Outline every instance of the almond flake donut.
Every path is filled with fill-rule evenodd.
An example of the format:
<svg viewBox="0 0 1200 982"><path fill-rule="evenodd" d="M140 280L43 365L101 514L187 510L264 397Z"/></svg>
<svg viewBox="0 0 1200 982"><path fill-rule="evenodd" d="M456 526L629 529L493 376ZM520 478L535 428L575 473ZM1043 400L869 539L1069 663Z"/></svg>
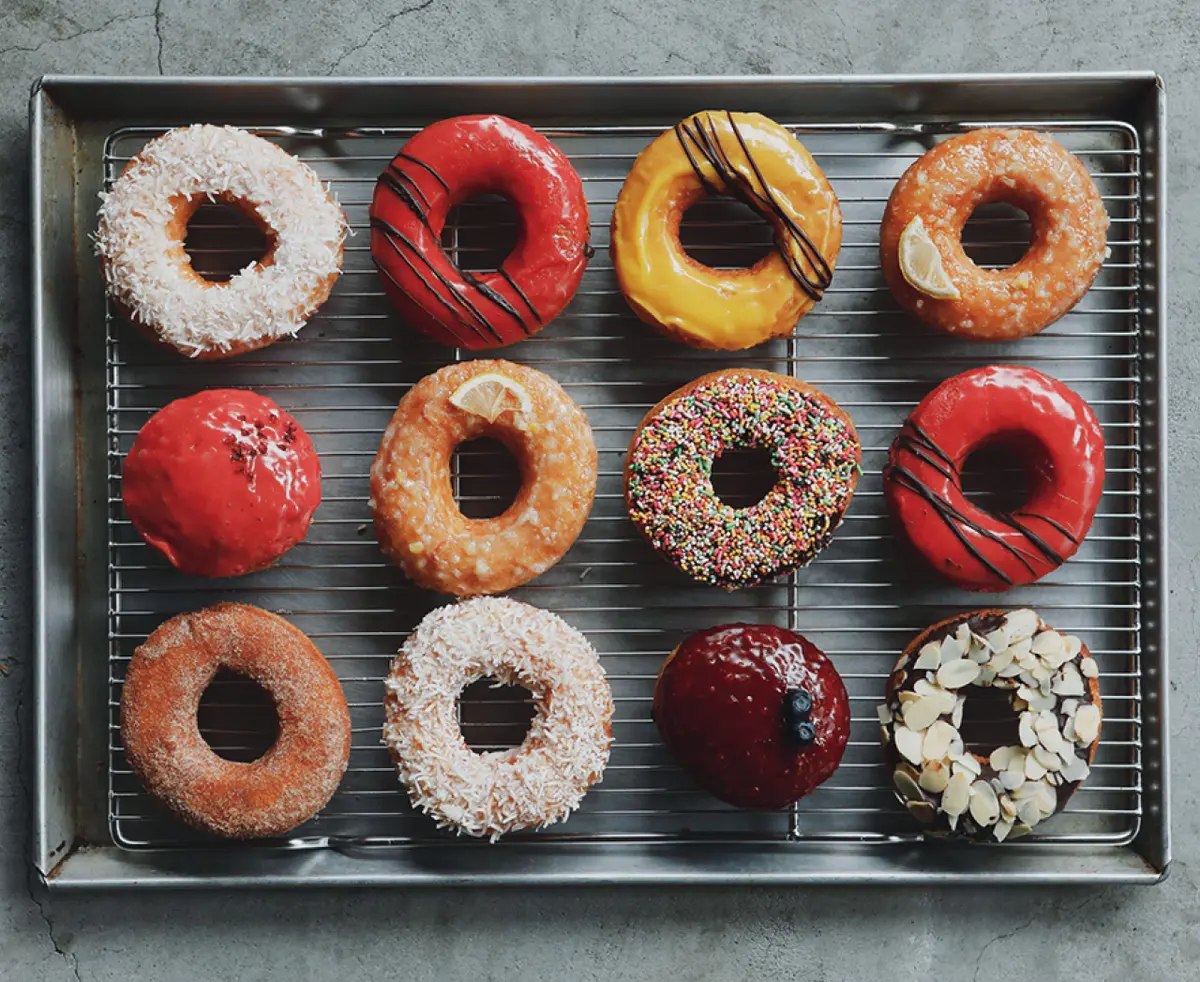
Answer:
<svg viewBox="0 0 1200 982"><path fill-rule="evenodd" d="M271 142L236 128L198 124L169 131L146 145L127 165L109 192L103 193L95 242L110 296L128 319L152 338L191 357L213 360L261 348L284 336L294 335L328 296L340 272L347 222L312 169ZM184 246L188 223L201 204L215 200L235 208L259 224L269 240L268 253L224 283L205 280L193 267Z"/></svg>
<svg viewBox="0 0 1200 982"><path fill-rule="evenodd" d="M422 620L395 658L386 682L384 739L413 804L431 816L440 827L452 827L460 833L495 840L508 831L544 827L566 818L580 803L587 790L600 779L610 754L613 698L596 654L583 635L553 613L505 598L478 598L435 610ZM463 739L458 716L458 696L467 685L490 676L503 684L523 686L532 693L537 712L521 746L501 752L475 753Z"/></svg>
<svg viewBox="0 0 1200 982"><path fill-rule="evenodd" d="M283 834L312 817L324 807L336 790L349 762L352 723L344 694L334 670L304 633L280 616L247 604L219 603L202 610L180 614L161 624L135 652L128 667L121 695L121 735L129 765L148 791L187 824L220 836L243 839ZM243 763L219 757L200 734L196 716L202 696L221 667L256 681L275 702L279 732L273 746L259 759Z"/></svg>
<svg viewBox="0 0 1200 982"><path fill-rule="evenodd" d="M1048 134L1018 129L980 129L948 139L924 154L901 176L888 200L879 235L884 278L897 301L924 322L947 333L982 341L1012 340L1035 334L1063 316L1083 298L1104 262L1109 219L1100 194L1081 161ZM965 252L961 239L963 227L978 206L1001 200L1027 211L1032 229L1031 246L1017 263L1005 269L982 269ZM919 217L958 296L938 298L922 293L907 281L900 266L900 242L905 229Z"/></svg>

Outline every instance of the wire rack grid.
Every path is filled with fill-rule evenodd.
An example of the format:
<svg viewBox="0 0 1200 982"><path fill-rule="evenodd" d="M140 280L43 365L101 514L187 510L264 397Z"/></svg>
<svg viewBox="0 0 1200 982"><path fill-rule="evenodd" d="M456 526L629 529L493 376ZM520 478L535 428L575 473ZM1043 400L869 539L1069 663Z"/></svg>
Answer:
<svg viewBox="0 0 1200 982"><path fill-rule="evenodd" d="M832 288L790 337L735 354L693 351L659 337L631 314L616 287L607 246L611 207L635 155L673 120L658 126L583 125L542 130L568 154L585 182L596 254L569 309L543 332L497 354L544 370L560 381L588 414L599 447L599 491L586 529L564 560L513 596L557 612L587 635L606 667L615 697L614 748L604 778L565 825L513 837L518 840L584 839L849 840L875 844L920 836L893 798L880 753L876 712L886 675L903 645L927 623L978 606L1034 606L1056 627L1082 636L1100 663L1105 713L1104 737L1091 777L1063 812L1031 841L1121 845L1135 837L1141 816L1140 645L1140 155L1136 131L1123 122L1006 120L1051 131L1086 163L1111 215L1109 260L1081 305L1036 338L1005 345L976 345L928 333L900 310L883 284L878 263L878 220L897 176L931 144L974 123L786 124L806 143L840 195L846 233ZM125 760L118 727L122 678L134 648L168 615L232 598L281 612L307 633L336 667L352 710L353 742L349 771L326 809L277 844L292 847L445 842L448 836L410 808L381 741L383 679L395 652L422 615L448 599L416 590L379 554L367 502L369 466L394 405L413 382L451 360L470 356L428 343L404 325L383 297L369 256L367 208L377 174L415 128L318 131L268 124L256 130L312 165L340 199L355 234L347 243L344 274L327 302L297 338L227 362L195 363L153 347L110 310L107 320L109 599L109 825L115 843L131 849L193 847L210 841L173 820L142 789ZM729 594L690 583L645 547L625 515L620 476L628 440L645 411L666 393L708 370L749 365L796 375L828 392L853 416L864 447L864 475L842 528L812 566L783 581ZM939 381L977 364L1026 363L1057 377L1087 399L1105 427L1108 470L1095 525L1076 557L1045 580L994 599L955 590L924 568L894 536L883 504L880 473L891 438L911 408ZM121 509L121 461L150 414L175 398L217 385L251 388L275 399L307 428L321 455L324 498L307 539L267 571L231 581L188 580L142 543ZM649 713L654 678L666 653L691 629L734 620L778 623L801 631L832 656L850 692L853 723L848 752L833 779L788 812L752 813L728 808L697 789L663 747ZM770 246L770 228L739 206L710 199L689 210L681 233L690 252L712 266L745 266ZM219 678L206 694L200 724L211 745L232 758L251 759L270 741L269 710L243 681ZM465 268L493 268L514 234L514 216L502 201L478 200L456 206L444 242ZM201 213L191 227L187 246L197 268L219 278L262 254L257 232L221 212ZM475 686L461 700L465 734L477 751L512 745L530 711L521 693ZM456 478L459 501L466 514L495 514L513 487L512 461L483 443L459 448ZM987 206L966 225L968 252L984 266L1014 262L1029 239L1025 215L1003 206ZM1020 490L1021 472L1001 461L969 476L980 501L1000 503ZM107 183L159 128L122 128L109 135L104 161ZM733 455L721 467L731 501L753 493L755 462Z"/></svg>

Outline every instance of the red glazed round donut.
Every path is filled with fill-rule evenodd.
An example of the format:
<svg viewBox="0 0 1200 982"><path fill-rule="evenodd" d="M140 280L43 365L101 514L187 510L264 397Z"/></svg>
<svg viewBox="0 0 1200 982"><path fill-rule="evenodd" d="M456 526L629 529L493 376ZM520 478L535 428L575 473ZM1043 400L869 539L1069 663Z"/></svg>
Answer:
<svg viewBox="0 0 1200 982"><path fill-rule="evenodd" d="M669 655L660 672L653 697L654 720L677 761L713 795L740 808L781 809L809 794L832 775L840 763L849 738L850 715L847 691L831 661L802 635L773 625L725 624L692 634Z"/></svg>
<svg viewBox="0 0 1200 982"><path fill-rule="evenodd" d="M310 439L298 423L272 400L247 390L207 390L172 402L152 416L138 434L121 470L123 503L130 520L146 542L163 553L172 564L186 574L207 577L231 577L264 569L304 538L321 497L319 458Z"/></svg>
<svg viewBox="0 0 1200 982"><path fill-rule="evenodd" d="M560 313L575 293L590 255L588 211L581 180L564 154L530 127L500 115L454 117L433 124L412 137L379 178L370 209L372 255L388 297L413 325L440 343L473 349L491 348L514 343L537 332ZM516 246L497 271L477 274L461 270L440 246L441 234L451 206L484 193L502 193L519 212L521 229Z"/></svg>
<svg viewBox="0 0 1200 982"><path fill-rule="evenodd" d="M1103 487L1105 447L1101 426L1087 403L1060 382L1028 367L1006 365L977 368L944 381L916 407L893 442L884 474L884 488L890 511L916 549L943 575L966 590L997 592L1036 581L1056 569L1077 551L1091 524ZM1004 444L1022 457L1031 487L1027 501L1010 515L985 512L965 499L960 470L971 453L987 444Z"/></svg>

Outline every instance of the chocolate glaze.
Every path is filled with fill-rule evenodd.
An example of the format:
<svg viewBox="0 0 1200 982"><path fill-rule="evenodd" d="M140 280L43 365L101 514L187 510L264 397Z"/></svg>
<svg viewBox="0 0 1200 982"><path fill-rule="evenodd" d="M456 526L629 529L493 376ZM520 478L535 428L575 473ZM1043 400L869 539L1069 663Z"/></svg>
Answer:
<svg viewBox="0 0 1200 982"><path fill-rule="evenodd" d="M759 187L734 165L720 139L710 115L702 114L692 118L676 124L674 130L693 170L704 189L715 196L732 195L772 222L776 232L776 245L792 276L813 301L819 300L832 281L832 270L819 250L803 229L780 204L773 190L767 183L731 113L726 111L728 121L742 152L758 183ZM798 261L784 242L785 235L795 243L811 267L811 271ZM696 153L715 171L723 185L722 189L705 175Z"/></svg>

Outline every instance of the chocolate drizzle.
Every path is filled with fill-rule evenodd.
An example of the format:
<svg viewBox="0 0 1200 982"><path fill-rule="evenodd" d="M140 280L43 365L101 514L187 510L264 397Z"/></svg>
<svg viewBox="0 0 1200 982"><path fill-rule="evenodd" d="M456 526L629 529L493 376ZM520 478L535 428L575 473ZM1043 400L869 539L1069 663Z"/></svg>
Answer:
<svg viewBox="0 0 1200 982"><path fill-rule="evenodd" d="M507 340L493 325L486 314L407 237L386 220L373 215L369 224L384 235L393 250L421 282L441 303L458 323L468 328L485 343L503 343ZM428 216L430 202L412 175L396 166L393 160L378 178L378 185L394 194L432 234ZM528 337L536 332L516 305L476 275L462 269L439 245L438 249L447 263L469 289L513 319ZM542 318L527 296L507 271L501 268L498 272L528 310L537 324L542 324ZM421 168L435 179L447 193L452 189L431 165L401 151L397 156ZM375 260L376 267L390 282L416 302L379 261ZM429 315L428 308L418 303Z"/></svg>
<svg viewBox="0 0 1200 982"><path fill-rule="evenodd" d="M1052 526L1076 545L1079 540L1054 519L1033 512L1019 511L1008 514L994 513L994 518L1023 535L1036 552L1022 549L1005 538L977 523L941 497L910 470L900 463L892 462L887 465L887 477L926 500L969 553L995 576L1011 587L1014 581L982 552L967 536L964 529L996 542L1019 561L1033 577L1039 575L1029 560L1037 558L1037 553L1056 566L1064 563L1066 558L1018 518L1038 519ZM961 475L955 463L919 425L910 419L897 435L893 447L895 457L907 451L936 470L961 490Z"/></svg>
<svg viewBox="0 0 1200 982"><path fill-rule="evenodd" d="M776 230L776 245L792 276L811 300L818 301L832 282L833 270L805 231L783 207L761 171L731 113L726 111L725 115L754 178L746 175L734 164L721 141L711 114L701 114L676 124L674 130L692 168L704 189L712 195L732 195L772 222ZM711 167L723 186L714 183L703 171L701 159ZM797 247L810 268L796 257L791 246Z"/></svg>

